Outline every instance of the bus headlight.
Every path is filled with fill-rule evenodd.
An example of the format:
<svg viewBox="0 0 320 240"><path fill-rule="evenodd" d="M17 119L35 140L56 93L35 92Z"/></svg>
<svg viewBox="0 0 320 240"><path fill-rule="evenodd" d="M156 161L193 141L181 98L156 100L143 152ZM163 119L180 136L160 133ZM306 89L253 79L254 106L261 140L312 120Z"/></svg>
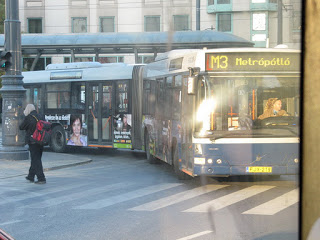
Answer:
<svg viewBox="0 0 320 240"><path fill-rule="evenodd" d="M205 160L207 159L203 158L194 158L194 163L197 164L204 165L205 164Z"/></svg>
<svg viewBox="0 0 320 240"><path fill-rule="evenodd" d="M212 164L213 163L213 159L209 159L206 161L210 164Z"/></svg>

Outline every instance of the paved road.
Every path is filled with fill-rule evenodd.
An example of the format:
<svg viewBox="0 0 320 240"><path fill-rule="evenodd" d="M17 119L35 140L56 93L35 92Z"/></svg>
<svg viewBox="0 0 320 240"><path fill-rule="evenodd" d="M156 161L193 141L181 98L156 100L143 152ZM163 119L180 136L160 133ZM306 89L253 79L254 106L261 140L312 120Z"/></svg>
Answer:
<svg viewBox="0 0 320 240"><path fill-rule="evenodd" d="M23 177L19 176L8 179L0 179L0 227L17 239L124 239L132 240L143 239L149 240L176 239L182 240L191 239L220 239L224 240L245 239L298 239L298 190L297 177L283 177L278 180L266 179L216 179L210 178L181 181L177 180L171 168L165 164L150 165L144 158L144 154L140 152L112 150L103 152L96 150L67 153L84 158L91 158L93 162L83 165L47 172L47 184L41 186L25 182Z"/></svg>

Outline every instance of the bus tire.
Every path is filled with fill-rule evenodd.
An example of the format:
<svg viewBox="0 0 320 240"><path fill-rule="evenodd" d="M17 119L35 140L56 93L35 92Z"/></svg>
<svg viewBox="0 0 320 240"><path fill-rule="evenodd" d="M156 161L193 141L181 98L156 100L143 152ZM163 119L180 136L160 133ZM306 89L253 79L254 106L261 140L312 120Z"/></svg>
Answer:
<svg viewBox="0 0 320 240"><path fill-rule="evenodd" d="M191 179L191 177L185 173L180 170L179 167L179 162L178 151L178 147L176 144L173 151L173 165L174 171L177 176L179 180L186 180Z"/></svg>
<svg viewBox="0 0 320 240"><path fill-rule="evenodd" d="M157 159L150 153L150 149L149 138L148 131L145 131L145 147L146 157L150 164L155 164L157 163Z"/></svg>
<svg viewBox="0 0 320 240"><path fill-rule="evenodd" d="M65 151L66 149L66 137L65 132L62 126L58 125L53 128L51 138L51 143L50 145L52 149L54 152L58 152L60 153Z"/></svg>

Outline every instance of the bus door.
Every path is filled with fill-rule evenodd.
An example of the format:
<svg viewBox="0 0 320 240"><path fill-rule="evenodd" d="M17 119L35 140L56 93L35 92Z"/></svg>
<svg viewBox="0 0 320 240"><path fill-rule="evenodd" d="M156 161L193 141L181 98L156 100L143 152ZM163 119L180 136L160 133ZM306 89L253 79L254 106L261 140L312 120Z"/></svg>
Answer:
<svg viewBox="0 0 320 240"><path fill-rule="evenodd" d="M113 88L112 83L90 83L88 90L88 114L88 136L89 144L94 145L94 144L103 145L112 145L113 133L112 129L113 125L113 121L112 117L113 113L112 109L113 103L113 98L112 96L113 92Z"/></svg>
<svg viewBox="0 0 320 240"><path fill-rule="evenodd" d="M181 121L182 126L183 130L182 143L181 142L182 156L181 154L182 162L182 167L190 172L193 172L194 163L193 162L194 157L193 156L192 139L193 123L194 107L194 103L195 97L192 95L188 95L187 92L187 77L184 77L183 80L182 102Z"/></svg>

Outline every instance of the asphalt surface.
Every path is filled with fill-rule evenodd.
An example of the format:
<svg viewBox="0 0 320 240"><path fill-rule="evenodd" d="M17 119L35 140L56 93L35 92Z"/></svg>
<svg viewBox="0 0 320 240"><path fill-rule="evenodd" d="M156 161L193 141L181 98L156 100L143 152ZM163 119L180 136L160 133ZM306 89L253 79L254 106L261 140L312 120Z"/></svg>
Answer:
<svg viewBox="0 0 320 240"><path fill-rule="evenodd" d="M45 147L42 158L42 165L43 163L44 172L50 171L63 168L89 163L93 160L89 158L84 156L76 156L71 154L65 153L56 153L51 151L49 147ZM28 160L0 159L0 179L11 178L11 177L22 176L27 175L30 165L30 156ZM0 123L0 146L2 146L2 127Z"/></svg>

